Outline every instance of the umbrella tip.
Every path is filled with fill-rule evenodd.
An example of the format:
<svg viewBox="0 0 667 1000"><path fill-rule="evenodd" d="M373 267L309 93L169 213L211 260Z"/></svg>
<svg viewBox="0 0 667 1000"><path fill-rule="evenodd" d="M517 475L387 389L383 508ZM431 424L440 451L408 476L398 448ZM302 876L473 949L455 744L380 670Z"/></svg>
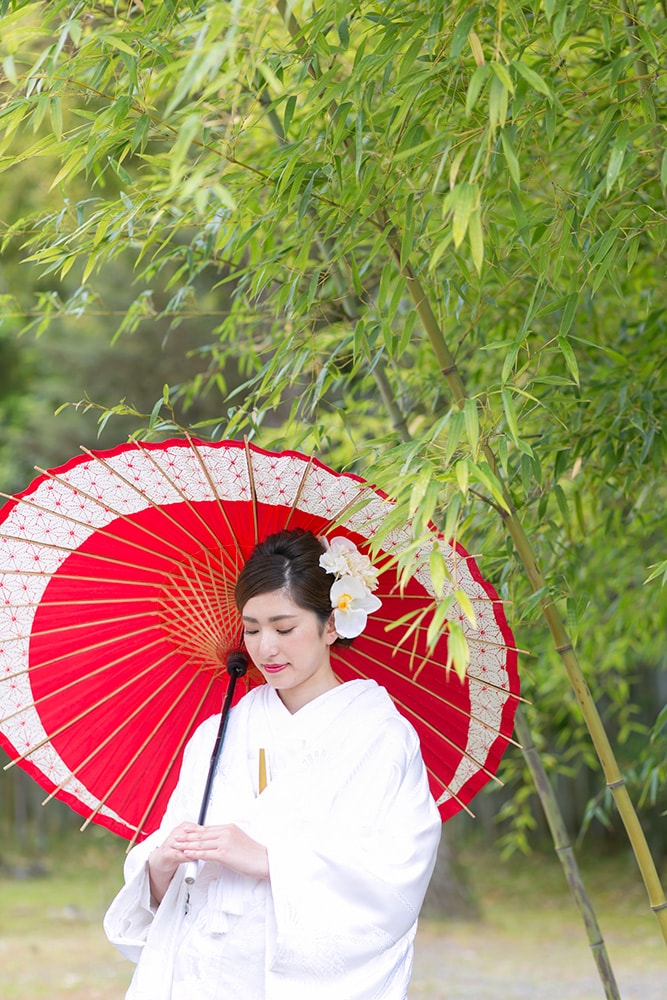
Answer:
<svg viewBox="0 0 667 1000"><path fill-rule="evenodd" d="M242 650L233 650L228 653L226 661L227 671L230 676L241 677L246 673L248 665L248 657Z"/></svg>

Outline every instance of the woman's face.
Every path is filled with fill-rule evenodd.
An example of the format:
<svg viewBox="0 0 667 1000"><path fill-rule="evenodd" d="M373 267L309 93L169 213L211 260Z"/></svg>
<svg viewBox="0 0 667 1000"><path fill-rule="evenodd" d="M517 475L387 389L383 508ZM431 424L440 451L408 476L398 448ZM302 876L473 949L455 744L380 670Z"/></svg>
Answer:
<svg viewBox="0 0 667 1000"><path fill-rule="evenodd" d="M258 595L248 600L242 612L246 648L251 658L268 683L277 690L282 701L292 713L339 683L330 666L330 647L337 637L332 618L323 627L314 612L302 608L295 604L284 589Z"/></svg>

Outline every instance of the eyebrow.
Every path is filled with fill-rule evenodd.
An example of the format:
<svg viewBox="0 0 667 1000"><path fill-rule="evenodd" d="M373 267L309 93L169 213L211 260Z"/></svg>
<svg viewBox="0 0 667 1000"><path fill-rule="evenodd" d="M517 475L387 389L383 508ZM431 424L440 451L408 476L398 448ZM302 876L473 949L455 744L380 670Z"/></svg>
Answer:
<svg viewBox="0 0 667 1000"><path fill-rule="evenodd" d="M286 619L292 619L298 617L296 614L284 614L280 615L273 616L268 619L269 622L273 622L280 621ZM258 623L259 620L255 618L243 615L242 618L243 621L254 623Z"/></svg>

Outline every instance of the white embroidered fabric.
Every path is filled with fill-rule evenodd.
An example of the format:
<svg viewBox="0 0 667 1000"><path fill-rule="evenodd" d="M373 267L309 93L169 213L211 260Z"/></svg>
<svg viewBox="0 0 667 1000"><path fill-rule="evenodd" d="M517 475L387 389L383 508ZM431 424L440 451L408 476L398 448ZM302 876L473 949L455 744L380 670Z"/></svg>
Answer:
<svg viewBox="0 0 667 1000"><path fill-rule="evenodd" d="M211 823L234 822L268 848L270 883L231 873L221 865L202 864L185 916L185 885L178 872L156 913L151 910L146 869L147 855L177 823L197 816L218 719L204 722L188 745L180 778L160 830L131 851L126 864L126 883L106 914L105 929L111 941L138 965L126 1000L306 1000L405 1000L410 975L417 916L432 872L442 823L430 792L414 729L398 714L383 689L372 681L356 680L333 689L291 715L270 686L254 689L233 709L206 819ZM258 795L259 747L267 751L269 786Z"/></svg>

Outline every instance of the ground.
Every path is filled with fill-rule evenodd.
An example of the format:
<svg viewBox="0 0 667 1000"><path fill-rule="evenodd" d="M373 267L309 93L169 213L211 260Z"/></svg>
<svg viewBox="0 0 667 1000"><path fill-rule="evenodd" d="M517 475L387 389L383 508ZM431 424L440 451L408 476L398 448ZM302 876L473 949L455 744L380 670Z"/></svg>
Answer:
<svg viewBox="0 0 667 1000"><path fill-rule="evenodd" d="M480 921L423 920L419 928L410 1000L606 1000L580 917L568 893L557 860L548 854L502 861L491 849L466 850L464 857L482 913ZM10 865L0 880L0 997L6 1000L122 1000L132 967L104 940L100 919L119 881L123 845L98 834L48 858L48 876L17 878ZM631 856L617 855L590 858L583 869L608 949L621 1000L667 1000L667 950L657 922L651 911Z"/></svg>

